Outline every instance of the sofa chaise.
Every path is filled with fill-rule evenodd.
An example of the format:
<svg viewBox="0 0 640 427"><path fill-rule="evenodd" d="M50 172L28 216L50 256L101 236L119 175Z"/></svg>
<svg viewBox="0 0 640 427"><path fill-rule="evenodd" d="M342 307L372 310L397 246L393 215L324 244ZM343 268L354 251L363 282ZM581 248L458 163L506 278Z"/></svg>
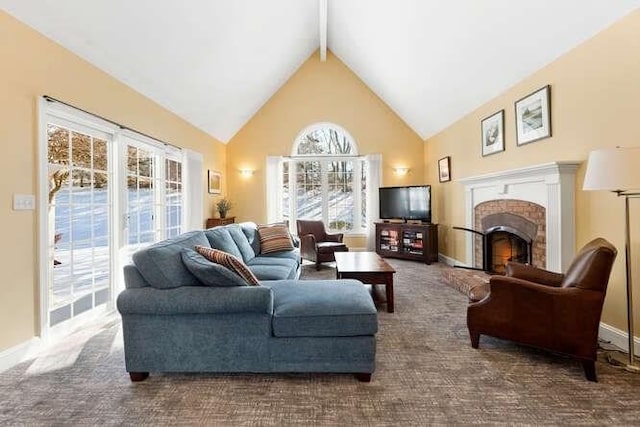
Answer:
<svg viewBox="0 0 640 427"><path fill-rule="evenodd" d="M370 381L375 365L377 313L370 295L362 283L355 280L299 280L301 259L297 248L262 254L258 229L255 223L243 223L190 232L154 244L135 253L132 264L124 267L125 289L118 297L117 306L122 318L126 369L133 381L143 380L152 372L242 372L251 373L302 372L353 373L360 381ZM259 280L259 286L250 286L237 275L222 265L212 263L192 249L197 246L221 249L243 261Z"/></svg>

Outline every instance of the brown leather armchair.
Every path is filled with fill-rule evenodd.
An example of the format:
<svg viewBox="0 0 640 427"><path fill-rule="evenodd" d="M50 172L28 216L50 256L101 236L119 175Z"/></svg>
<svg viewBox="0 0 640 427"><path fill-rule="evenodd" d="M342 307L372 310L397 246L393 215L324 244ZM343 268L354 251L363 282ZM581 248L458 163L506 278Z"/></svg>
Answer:
<svg viewBox="0 0 640 427"><path fill-rule="evenodd" d="M297 220L297 229L300 242L301 257L316 263L316 269L319 269L322 262L326 262L335 261L334 252L345 252L349 250L343 242L343 234L339 233L331 234L327 233L323 222L315 220Z"/></svg>
<svg viewBox="0 0 640 427"><path fill-rule="evenodd" d="M467 312L467 322L472 348L478 348L480 334L509 340L574 357L581 361L588 381L597 381L595 366L599 323L610 273L617 254L616 248L603 238L596 238L583 247L574 258L566 274L555 273L528 265L508 262L505 276L492 276L490 280L490 292L483 300L469 304Z"/></svg>

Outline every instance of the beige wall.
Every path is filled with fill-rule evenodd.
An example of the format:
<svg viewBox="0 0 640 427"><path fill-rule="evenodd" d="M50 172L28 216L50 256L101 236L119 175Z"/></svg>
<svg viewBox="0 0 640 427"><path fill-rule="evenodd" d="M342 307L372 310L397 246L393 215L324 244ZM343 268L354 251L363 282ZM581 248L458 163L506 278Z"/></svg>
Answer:
<svg viewBox="0 0 640 427"><path fill-rule="evenodd" d="M46 94L179 146L195 150L203 153L205 173L207 168L225 169L225 146L68 51L0 11L0 92L2 99L0 106L0 144L2 144L0 192L0 234L3 244L0 280L0 351L26 341L38 334L38 314L37 211L12 211L11 206L13 194L37 194L37 105L39 96ZM203 195L206 215L212 209L212 199Z"/></svg>
<svg viewBox="0 0 640 427"><path fill-rule="evenodd" d="M290 79L255 115L234 137L228 144L228 166L227 170L229 195L235 204L232 214L237 216L239 220L253 220L259 222L266 220L265 199L265 158L272 155L290 155L295 137L306 127L317 122L333 122L345 128L355 139L360 154L381 153L383 158L383 184L391 185L422 184L424 179L423 160L423 141L384 103L332 53L328 53L326 62L319 61L319 55L316 51ZM399 166L410 167L410 173L403 177L396 176L392 169ZM244 168L254 169L256 173L250 178L241 178L239 170ZM354 246L365 246L362 240L347 242Z"/></svg>
<svg viewBox="0 0 640 427"><path fill-rule="evenodd" d="M426 141L425 160L428 181L438 183L436 161L443 156L451 156L453 182L436 185L434 192L434 221L441 223L440 252L461 262L466 258L463 232L452 232L451 227L465 224L464 188L455 180L475 175L561 160L586 160L589 151L598 148L621 146L640 146L640 127L638 121L640 110L640 10L638 10L542 69L440 133ZM624 260L623 201L610 193L581 191L585 168L584 163L578 172L576 189L577 227L576 249L598 235L613 242L620 251L609 287L603 317L605 323L626 331L626 315L624 287ZM547 84L551 84L552 137L522 146L516 146L514 108L514 101ZM482 158L480 148L480 120L501 109L505 109L506 151ZM634 232L634 273L638 280L640 253L640 202L632 201ZM640 307L640 292L636 292L635 306ZM636 315L636 326L640 324Z"/></svg>

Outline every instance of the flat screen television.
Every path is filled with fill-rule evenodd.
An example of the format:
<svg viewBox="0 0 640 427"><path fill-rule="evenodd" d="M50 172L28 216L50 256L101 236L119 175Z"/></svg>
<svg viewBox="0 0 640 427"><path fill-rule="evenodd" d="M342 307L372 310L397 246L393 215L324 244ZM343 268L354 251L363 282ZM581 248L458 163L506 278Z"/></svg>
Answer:
<svg viewBox="0 0 640 427"><path fill-rule="evenodd" d="M383 187L379 188L380 219L419 220L427 223L431 222L431 185L420 185L418 186L388 187Z"/></svg>

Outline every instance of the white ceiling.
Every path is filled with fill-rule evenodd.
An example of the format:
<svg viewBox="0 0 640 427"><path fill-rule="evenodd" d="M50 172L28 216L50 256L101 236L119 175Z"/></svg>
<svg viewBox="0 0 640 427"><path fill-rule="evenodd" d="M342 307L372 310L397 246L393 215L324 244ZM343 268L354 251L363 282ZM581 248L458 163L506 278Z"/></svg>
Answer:
<svg viewBox="0 0 640 427"><path fill-rule="evenodd" d="M226 143L246 123L320 45L319 24L319 0L26 0L0 0L2 9L221 141ZM328 48L349 67L414 130L423 138L431 136L601 30L640 5L640 0L328 0Z"/></svg>

